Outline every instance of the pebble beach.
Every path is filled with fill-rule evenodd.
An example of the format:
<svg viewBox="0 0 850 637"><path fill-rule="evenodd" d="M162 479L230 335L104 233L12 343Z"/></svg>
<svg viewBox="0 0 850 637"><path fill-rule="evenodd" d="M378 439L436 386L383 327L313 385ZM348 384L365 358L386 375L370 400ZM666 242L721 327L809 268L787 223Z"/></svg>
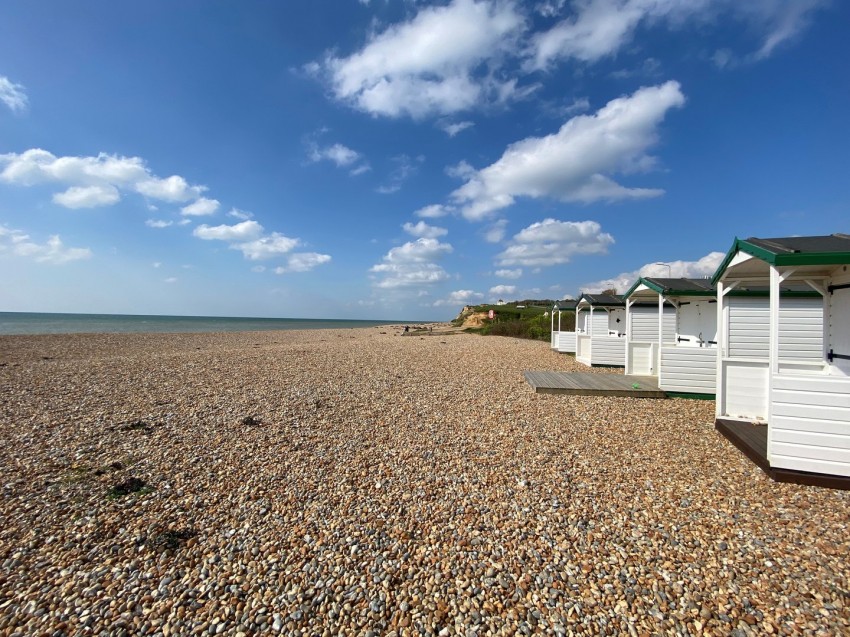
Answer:
<svg viewBox="0 0 850 637"><path fill-rule="evenodd" d="M533 635L850 635L850 492L774 483L713 429L713 401L558 396L533 393L522 376L524 370L589 371L571 357L551 351L547 342L440 332L403 334L401 325L356 329L225 333L0 336L0 636L21 635Z"/></svg>

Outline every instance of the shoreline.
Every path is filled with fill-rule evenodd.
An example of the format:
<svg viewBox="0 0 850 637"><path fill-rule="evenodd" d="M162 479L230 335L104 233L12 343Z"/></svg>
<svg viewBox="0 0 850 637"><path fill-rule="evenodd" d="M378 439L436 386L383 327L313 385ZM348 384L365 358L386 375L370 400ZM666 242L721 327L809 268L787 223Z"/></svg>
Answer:
<svg viewBox="0 0 850 637"><path fill-rule="evenodd" d="M338 634L514 634L525 631L585 634L672 631L756 634L809 631L846 632L850 627L848 493L773 483L713 430L713 402L534 395L521 376L524 369L588 370L543 342L462 334L400 338L395 330L372 327L337 330L160 334L0 336L0 471L3 493L0 503L0 635L111 630L169 635L312 632Z"/></svg>

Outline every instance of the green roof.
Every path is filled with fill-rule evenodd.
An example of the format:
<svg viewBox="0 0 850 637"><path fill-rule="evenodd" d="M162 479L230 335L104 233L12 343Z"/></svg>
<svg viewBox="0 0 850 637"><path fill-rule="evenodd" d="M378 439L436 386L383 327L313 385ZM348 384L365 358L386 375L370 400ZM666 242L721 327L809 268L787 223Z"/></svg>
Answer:
<svg viewBox="0 0 850 637"><path fill-rule="evenodd" d="M591 294L585 293L579 298L578 303L585 300L590 306L607 307L623 307L626 305L623 297L618 295L604 294Z"/></svg>
<svg viewBox="0 0 850 637"><path fill-rule="evenodd" d="M731 248L711 279L715 285L738 252L745 252L774 266L837 265L850 263L850 235L837 233L832 235L760 239L752 237L745 240L736 238Z"/></svg>
<svg viewBox="0 0 850 637"><path fill-rule="evenodd" d="M675 278L640 277L630 289L624 294L624 298L628 298L633 294L637 287L642 284L659 294L670 296L716 296L716 290L709 279Z"/></svg>

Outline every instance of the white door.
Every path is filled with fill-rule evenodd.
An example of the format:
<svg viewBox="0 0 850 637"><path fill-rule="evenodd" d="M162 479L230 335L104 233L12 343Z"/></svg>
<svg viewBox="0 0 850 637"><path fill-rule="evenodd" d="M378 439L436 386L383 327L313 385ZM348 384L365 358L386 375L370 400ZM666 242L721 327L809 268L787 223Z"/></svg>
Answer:
<svg viewBox="0 0 850 637"><path fill-rule="evenodd" d="M829 343L827 351L831 350L835 354L850 356L850 288L835 289L829 297ZM850 376L850 359L834 358L830 367L830 374L835 375Z"/></svg>

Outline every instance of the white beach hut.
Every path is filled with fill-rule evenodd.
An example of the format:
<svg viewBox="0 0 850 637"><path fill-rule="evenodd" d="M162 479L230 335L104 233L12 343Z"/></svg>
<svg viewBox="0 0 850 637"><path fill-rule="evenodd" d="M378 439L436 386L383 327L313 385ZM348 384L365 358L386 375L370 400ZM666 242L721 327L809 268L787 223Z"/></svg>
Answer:
<svg viewBox="0 0 850 637"><path fill-rule="evenodd" d="M628 334L627 338L626 373L659 376L659 388L667 392L707 396L715 395L716 375L717 327L716 292L711 280L704 279L643 277L639 279L626 294ZM663 318L659 330L659 315Z"/></svg>
<svg viewBox="0 0 850 637"><path fill-rule="evenodd" d="M576 360L586 365L625 366L626 323L625 302L621 296L606 294L583 294L578 301L576 308Z"/></svg>
<svg viewBox="0 0 850 637"><path fill-rule="evenodd" d="M844 477L846 489L850 482L850 424L850 234L822 236L736 240L713 277L718 296L717 428L775 478L814 484L827 484L811 480L812 476ZM750 296L735 297L737 289L750 285L768 285L767 297L760 303ZM759 430L765 438L762 449L752 435ZM765 421L766 427L754 427L741 421Z"/></svg>
<svg viewBox="0 0 850 637"><path fill-rule="evenodd" d="M551 348L559 352L574 353L576 350L576 330L562 330L562 325L563 313L568 312L575 313L577 301L570 299L566 299L556 302L552 309L551 316ZM577 323L574 319L573 323Z"/></svg>

